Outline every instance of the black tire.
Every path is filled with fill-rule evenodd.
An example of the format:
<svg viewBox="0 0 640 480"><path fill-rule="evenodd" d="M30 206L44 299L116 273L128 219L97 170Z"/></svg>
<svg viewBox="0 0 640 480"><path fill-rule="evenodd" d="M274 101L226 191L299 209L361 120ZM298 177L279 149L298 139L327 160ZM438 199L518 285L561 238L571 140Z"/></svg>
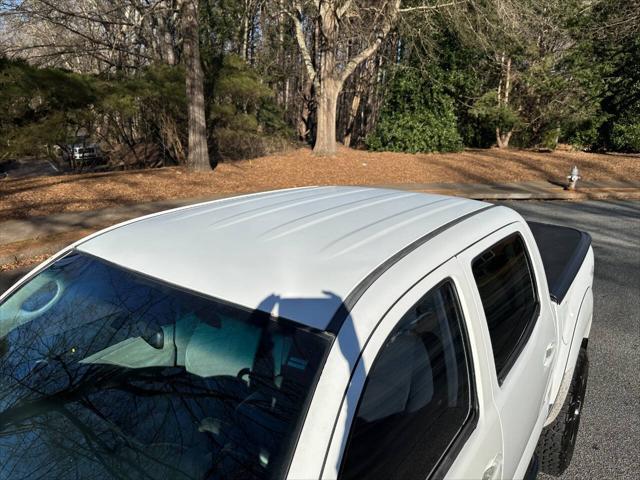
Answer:
<svg viewBox="0 0 640 480"><path fill-rule="evenodd" d="M589 364L586 348L582 348L579 353L576 366L570 387L563 405L556 419L542 431L536 450L540 463L540 470L545 473L556 476L561 475L570 464L573 454L583 408L588 376Z"/></svg>

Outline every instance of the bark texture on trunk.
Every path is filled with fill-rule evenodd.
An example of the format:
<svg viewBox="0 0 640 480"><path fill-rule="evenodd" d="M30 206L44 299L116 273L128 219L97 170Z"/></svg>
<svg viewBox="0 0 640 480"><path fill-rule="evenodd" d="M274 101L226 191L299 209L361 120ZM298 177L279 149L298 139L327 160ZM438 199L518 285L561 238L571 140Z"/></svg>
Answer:
<svg viewBox="0 0 640 480"><path fill-rule="evenodd" d="M302 104L296 121L298 138L303 141L307 141L309 138L311 130L311 123L313 100L313 84L311 80L307 79L304 83L304 86L302 90Z"/></svg>
<svg viewBox="0 0 640 480"><path fill-rule="evenodd" d="M511 86L511 58L505 56L505 53L503 52L500 59L501 74L498 87L498 105L505 108L509 106L509 97ZM503 131L500 127L496 127L496 140L498 148L503 149L508 148L510 139L514 130Z"/></svg>
<svg viewBox="0 0 640 480"><path fill-rule="evenodd" d="M336 140L336 124L337 100L342 86L340 81L335 78L336 72L336 53L338 37L338 19L336 11L336 5L332 2L320 3L319 12L319 59L316 76L317 94L317 115L316 136L313 150L314 154L323 156L335 154L337 149Z"/></svg>
<svg viewBox="0 0 640 480"><path fill-rule="evenodd" d="M199 32L197 0L186 0L184 7L184 44L186 73L186 92L188 104L188 150L187 165L189 169L202 171L211 169L208 151L203 81L203 74L199 49Z"/></svg>
<svg viewBox="0 0 640 480"><path fill-rule="evenodd" d="M504 148L508 148L510 139L513 132L510 130L506 132L501 131L500 127L496 128L496 139L498 147L502 149Z"/></svg>
<svg viewBox="0 0 640 480"><path fill-rule="evenodd" d="M352 141L356 118L360 106L361 98L361 91L357 89L353 97L350 108L348 114L346 129L344 137L343 142L346 147L350 147Z"/></svg>
<svg viewBox="0 0 640 480"><path fill-rule="evenodd" d="M317 127L316 138L313 150L314 154L324 156L335 154L337 150L336 135L336 122L337 102L341 89L341 85L337 82L333 80L325 80L321 86L321 91L318 98L317 119Z"/></svg>

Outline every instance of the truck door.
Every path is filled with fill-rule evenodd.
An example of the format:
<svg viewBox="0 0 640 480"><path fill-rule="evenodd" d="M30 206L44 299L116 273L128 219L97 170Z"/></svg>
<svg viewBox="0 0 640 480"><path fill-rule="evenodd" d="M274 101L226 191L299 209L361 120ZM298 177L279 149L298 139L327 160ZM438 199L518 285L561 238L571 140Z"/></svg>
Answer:
<svg viewBox="0 0 640 480"><path fill-rule="evenodd" d="M532 456L549 407L546 399L551 377L551 370L558 343L557 327L550 306L543 268L533 239L525 224L514 223L490 235L463 252L458 257L473 288L473 294L484 330L486 344L490 346L488 362L493 365L492 388L495 402L501 419L504 447L503 478L521 478L525 473Z"/></svg>
<svg viewBox="0 0 640 480"><path fill-rule="evenodd" d="M367 342L346 393L323 469L322 479L354 480L358 479L379 480L398 478L405 480L424 480L430 478L479 478L486 471L485 480L501 479L502 440L499 419L488 378L492 374L486 361L487 353L477 327L468 321L477 314L471 289L457 260L453 258L424 278L397 300L379 323Z"/></svg>

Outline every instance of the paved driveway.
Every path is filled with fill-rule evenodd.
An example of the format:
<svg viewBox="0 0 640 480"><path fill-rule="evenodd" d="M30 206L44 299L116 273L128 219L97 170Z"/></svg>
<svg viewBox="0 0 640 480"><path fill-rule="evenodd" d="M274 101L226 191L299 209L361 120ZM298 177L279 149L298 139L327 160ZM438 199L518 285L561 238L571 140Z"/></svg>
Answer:
<svg viewBox="0 0 640 480"><path fill-rule="evenodd" d="M596 259L595 283L594 288L595 311L589 347L591 369L581 428L572 465L562 478L569 479L615 479L640 478L640 202L513 202L508 204L529 219L578 227L592 233ZM0 291L4 291L21 272L0 273Z"/></svg>

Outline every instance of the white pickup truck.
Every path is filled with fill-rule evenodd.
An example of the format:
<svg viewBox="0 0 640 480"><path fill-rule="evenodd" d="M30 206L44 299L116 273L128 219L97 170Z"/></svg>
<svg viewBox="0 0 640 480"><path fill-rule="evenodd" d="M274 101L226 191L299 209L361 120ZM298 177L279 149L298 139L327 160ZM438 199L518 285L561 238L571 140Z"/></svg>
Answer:
<svg viewBox="0 0 640 480"><path fill-rule="evenodd" d="M224 199L147 216L108 229L77 242L31 272L0 297L0 479L38 478L233 479L493 479L534 478L538 469L560 475L572 457L589 368L586 350L592 316L593 255L588 234L567 228L526 222L510 208L464 199L389 190L348 187L308 187Z"/></svg>

